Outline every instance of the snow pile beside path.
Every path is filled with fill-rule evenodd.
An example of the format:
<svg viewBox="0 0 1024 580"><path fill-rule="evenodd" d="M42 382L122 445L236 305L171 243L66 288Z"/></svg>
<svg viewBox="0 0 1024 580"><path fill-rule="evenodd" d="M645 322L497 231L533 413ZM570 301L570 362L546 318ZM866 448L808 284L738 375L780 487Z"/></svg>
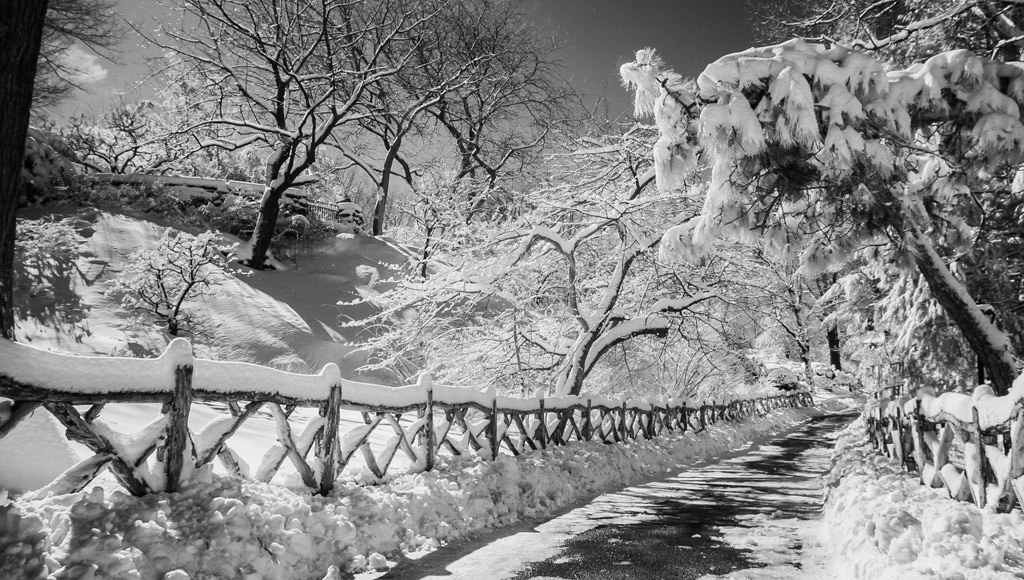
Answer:
<svg viewBox="0 0 1024 580"><path fill-rule="evenodd" d="M847 570L850 578L878 580L893 579L913 579L1010 580L1024 577L1024 516L1018 511L1001 514L949 499L943 491L920 485L915 477L901 470L897 462L876 453L868 443L863 419L858 419L839 436L834 458L835 464L829 476L831 491L825 509L825 526L831 551L848 564L836 568Z"/></svg>
<svg viewBox="0 0 1024 580"><path fill-rule="evenodd" d="M296 580L337 577L337 570L387 567L386 554L421 551L485 527L507 525L521 519L542 516L579 498L624 485L738 448L755 438L784 429L806 416L806 411L784 410L746 423L721 423L700 434L667 434L653 440L611 446L593 442L560 447L516 457L504 456L491 463L474 457L450 458L432 472L404 475L376 488L348 483L327 499L262 483L220 477L196 483L183 492L134 498L117 491L105 493L102 489L39 500L20 500L0 509L0 578L69 578L167 580L205 579Z"/></svg>

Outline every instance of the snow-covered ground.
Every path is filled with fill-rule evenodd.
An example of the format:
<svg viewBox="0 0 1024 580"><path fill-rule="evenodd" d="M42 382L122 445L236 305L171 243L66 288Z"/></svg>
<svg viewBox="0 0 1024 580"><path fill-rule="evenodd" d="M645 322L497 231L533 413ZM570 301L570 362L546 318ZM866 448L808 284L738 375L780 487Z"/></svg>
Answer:
<svg viewBox="0 0 1024 580"><path fill-rule="evenodd" d="M618 445L583 443L488 462L476 457L445 458L434 472L401 475L380 486L344 485L327 499L279 486L213 476L177 494L154 494L137 499L110 488L36 500L17 499L0 509L0 578L78 578L203 579L290 580L337 578L340 571L388 566L387 555L421 552L480 529L543 516L578 499L661 474L732 450L760 437L786 428L806 417L806 411L783 410L743 423L721 423L700 434L671 434L647 441Z"/></svg>
<svg viewBox="0 0 1024 580"><path fill-rule="evenodd" d="M827 532L826 542L845 578L880 580L893 579L1007 580L1024 578L1024 515L1018 510L1005 514L949 499L944 490L925 487L914 476L903 471L896 461L880 455L868 444L863 420L857 420L839 436L834 459L835 465L829 477L831 490L825 509L824 528Z"/></svg>

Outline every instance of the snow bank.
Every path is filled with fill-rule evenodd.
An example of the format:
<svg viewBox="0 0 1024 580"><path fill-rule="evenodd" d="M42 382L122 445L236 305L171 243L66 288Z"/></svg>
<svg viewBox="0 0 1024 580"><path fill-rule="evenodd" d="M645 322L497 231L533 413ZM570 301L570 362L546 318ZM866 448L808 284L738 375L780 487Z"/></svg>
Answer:
<svg viewBox="0 0 1024 580"><path fill-rule="evenodd" d="M522 519L542 516L584 496L627 484L732 450L763 434L779 431L806 416L798 410L782 410L746 423L719 423L705 433L667 434L656 439L626 444L581 443L488 462L476 457L440 458L437 471L400 476L377 488L348 483L326 498L257 482L207 477L178 494L153 494L140 498L96 488L91 491L37 500L20 499L0 509L0 578L36 577L31 569L65 578L216 579L277 580L322 579L334 566L340 570L387 566L386 554L431 550L441 543L486 527L507 525Z"/></svg>
<svg viewBox="0 0 1024 580"><path fill-rule="evenodd" d="M828 545L836 557L846 561L846 565L835 567L847 571L847 578L879 580L936 579L1006 580L1024 577L1024 516L1018 511L1001 514L949 499L943 490L922 486L915 477L902 471L897 462L876 453L867 441L864 419L858 419L840 435L834 456L835 465L828 477L832 490L826 503L824 526L828 533Z"/></svg>

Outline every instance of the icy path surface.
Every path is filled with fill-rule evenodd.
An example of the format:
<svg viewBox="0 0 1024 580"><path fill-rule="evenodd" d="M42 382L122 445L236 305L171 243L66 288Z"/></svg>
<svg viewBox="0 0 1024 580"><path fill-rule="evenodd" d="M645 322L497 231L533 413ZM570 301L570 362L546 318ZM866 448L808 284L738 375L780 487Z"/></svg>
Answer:
<svg viewBox="0 0 1024 580"><path fill-rule="evenodd" d="M449 546L417 560L405 561L386 574L359 576L387 580L487 578L512 580L613 579L824 579L834 577L825 551L818 539L821 535L822 475L829 469L829 457L834 437L853 417L834 415L819 417L774 440L744 449L725 459L696 466L674 476L598 497L588 504L543 523L496 531L470 542Z"/></svg>

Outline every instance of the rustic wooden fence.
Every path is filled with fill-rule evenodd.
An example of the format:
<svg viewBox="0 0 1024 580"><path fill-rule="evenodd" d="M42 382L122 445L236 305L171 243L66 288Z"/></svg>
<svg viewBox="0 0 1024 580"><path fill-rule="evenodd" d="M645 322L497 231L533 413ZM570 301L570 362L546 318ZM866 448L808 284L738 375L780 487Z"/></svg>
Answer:
<svg viewBox="0 0 1024 580"><path fill-rule="evenodd" d="M336 365L330 363L316 375L302 375L245 363L194 359L189 342L178 338L156 359L86 357L46 352L24 345L0 340L0 396L10 399L5 413L0 412L0 438L35 409L44 408L66 427L67 437L88 447L95 455L66 472L49 489L63 493L81 490L106 467L131 494L140 495L155 491L175 491L197 471L218 458L227 470L241 476L269 482L287 458L307 486L319 494L329 493L341 471L357 454L377 477L385 476L399 451L406 455L414 469L431 470L440 453L456 456L474 452L491 459L502 453L517 455L575 441L601 441L609 444L657 436L666 431L700 431L717 422L764 414L776 408L810 405L810 394L802 393L690 406L683 402L656 403L577 397L517 399L471 389L433 385L430 376L424 373L415 385L388 387L343 380ZM262 408L274 416L278 440L255 469L250 470L228 444L233 434ZM162 403L162 415L124 443L99 418L105 404L126 402ZM223 402L229 411L193 433L188 423L192 403ZM316 415L297 433L289 419L298 408L316 409ZM357 411L363 423L342 433L341 410ZM368 439L378 429L394 433L382 448L374 449Z"/></svg>
<svg viewBox="0 0 1024 580"><path fill-rule="evenodd" d="M322 222L327 222L336 221L340 206L332 203L317 201L310 201L306 204L307 210L307 215Z"/></svg>
<svg viewBox="0 0 1024 580"><path fill-rule="evenodd" d="M878 396L865 413L869 438L880 452L899 461L907 470L918 475L922 484L937 488L944 488L952 498L962 501L972 501L980 507L991 507L1001 511L1010 511L1017 505L1024 506L1024 431L1024 393L1013 392L1008 396L996 397L988 386L982 385L971 395L948 393L935 397L927 393L897 398Z"/></svg>

